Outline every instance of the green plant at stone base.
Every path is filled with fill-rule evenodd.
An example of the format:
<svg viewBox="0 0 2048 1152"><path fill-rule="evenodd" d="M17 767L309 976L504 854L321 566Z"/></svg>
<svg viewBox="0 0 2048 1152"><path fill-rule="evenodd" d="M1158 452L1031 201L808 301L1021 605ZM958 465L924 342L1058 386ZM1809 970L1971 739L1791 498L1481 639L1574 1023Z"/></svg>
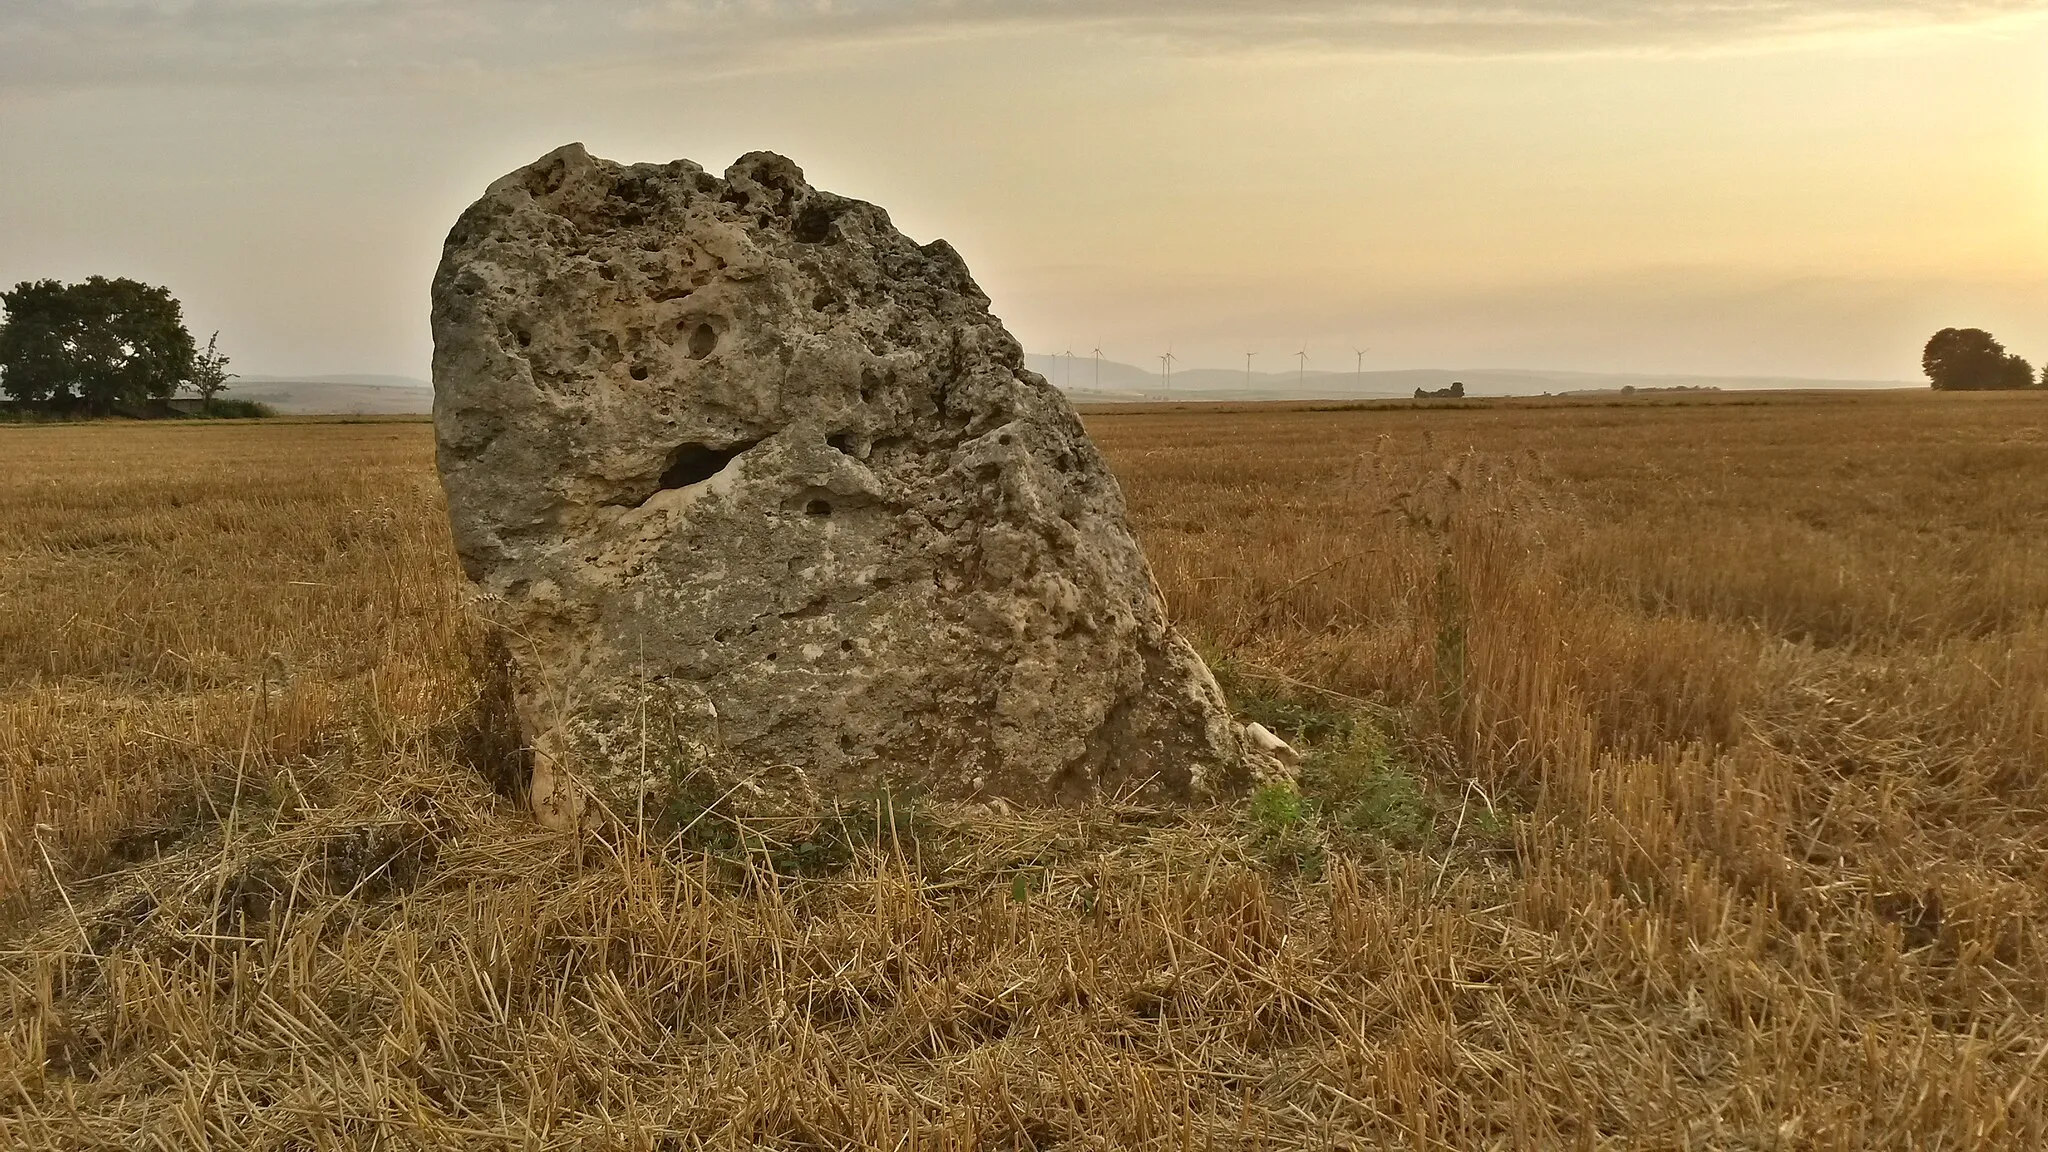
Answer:
<svg viewBox="0 0 2048 1152"><path fill-rule="evenodd" d="M733 810L731 788L720 788L711 772L680 765L669 773L668 797L652 830L654 836L687 853L701 854L724 865L728 877L745 885L834 875L853 865L863 852L896 856L920 863L924 846L939 830L922 799L914 791L886 792L834 802L821 811L760 814Z"/></svg>
<svg viewBox="0 0 2048 1152"><path fill-rule="evenodd" d="M764 855L769 867L779 876L817 877L834 874L850 866L862 851L897 855L908 861L917 856L923 843L935 830L924 803L916 794L885 792L831 805L809 830L782 836L762 836L755 848Z"/></svg>
<svg viewBox="0 0 2048 1152"><path fill-rule="evenodd" d="M1312 693L1285 692L1283 682L1260 675L1227 656L1210 654L1206 649L1201 653L1226 696L1234 713L1242 722L1257 723L1299 747L1347 738L1358 721L1354 713Z"/></svg>
<svg viewBox="0 0 2048 1152"><path fill-rule="evenodd" d="M1314 803L1290 785L1278 784L1265 786L1253 794L1248 808L1251 847L1274 872L1292 872L1313 878L1321 875L1326 855Z"/></svg>
<svg viewBox="0 0 2048 1152"><path fill-rule="evenodd" d="M1402 850L1426 848L1434 842L1432 831L1441 808L1420 776L1395 762L1392 742L1380 725L1394 722L1391 716L1369 716L1355 710L1337 707L1317 696L1276 691L1273 683L1223 658L1210 663L1240 720L1260 723L1293 744L1304 755L1298 786L1272 785L1255 792L1245 810L1252 848L1277 871L1319 875L1328 850L1365 851L1382 845ZM1441 656L1453 667L1462 667L1462 638L1454 632Z"/></svg>
<svg viewBox="0 0 2048 1152"><path fill-rule="evenodd" d="M1269 785L1255 792L1250 803L1250 816L1262 831L1276 835L1285 833L1315 818L1310 803L1293 787L1285 785Z"/></svg>
<svg viewBox="0 0 2048 1152"><path fill-rule="evenodd" d="M727 796L709 773L679 761L670 767L667 794L654 825L654 835L663 840L674 839L683 850L724 857L737 852L742 844L735 823L720 809Z"/></svg>
<svg viewBox="0 0 2048 1152"><path fill-rule="evenodd" d="M1355 729L1346 739L1312 751L1302 769L1302 789L1314 798L1338 843L1351 848L1379 842L1401 849L1422 849L1431 843L1437 810L1421 778L1394 762L1387 740L1372 729Z"/></svg>

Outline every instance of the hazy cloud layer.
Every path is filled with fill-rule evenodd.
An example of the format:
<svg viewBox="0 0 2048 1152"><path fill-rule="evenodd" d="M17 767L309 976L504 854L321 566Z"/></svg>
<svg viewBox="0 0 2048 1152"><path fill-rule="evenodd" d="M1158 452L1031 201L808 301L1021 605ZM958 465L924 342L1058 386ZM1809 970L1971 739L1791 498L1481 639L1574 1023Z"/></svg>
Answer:
<svg viewBox="0 0 2048 1152"><path fill-rule="evenodd" d="M1185 364L1231 365L1250 347L1278 356L1309 343L1316 368L1349 365L1352 347L1376 347L1377 366L1485 364L1616 370L1912 377L1925 333L1946 325L1986 326L2033 359L2048 352L2048 109L2039 100L2048 0L1820 0L1816 3L1583 0L1097 0L0 0L0 149L17 160L0 186L0 280L126 274L174 288L199 332L217 329L244 373L426 372L425 291L449 223L491 179L571 138L621 160L692 156L712 167L760 146L797 156L820 185L885 204L911 234L959 245L1011 328L1035 349L1093 345L1138 364L1172 346Z"/></svg>
<svg viewBox="0 0 2048 1152"><path fill-rule="evenodd" d="M1283 5L1261 0L593 0L33 0L0 11L0 84L355 74L382 77L411 72L430 79L449 70L680 66L712 62L773 64L777 53L794 47L877 40L1064 30L1140 38L1199 52L1298 50L1491 54L1696 49L1765 38L1887 27L1969 23L2048 10L2048 0L1641 0L1308 0Z"/></svg>

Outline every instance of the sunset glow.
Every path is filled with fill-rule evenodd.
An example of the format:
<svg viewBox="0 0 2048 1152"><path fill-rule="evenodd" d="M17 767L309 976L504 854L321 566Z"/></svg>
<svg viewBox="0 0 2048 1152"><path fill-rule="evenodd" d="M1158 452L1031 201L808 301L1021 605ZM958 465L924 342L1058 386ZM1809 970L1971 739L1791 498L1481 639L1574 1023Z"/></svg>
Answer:
<svg viewBox="0 0 2048 1152"><path fill-rule="evenodd" d="M1246 350L1309 353L1331 369L1369 345L1372 367L1504 367L1913 379L1926 333L1947 324L1986 326L2036 361L2048 356L2048 26L2041 3L1816 5L1164 4L486 5L476 1L271 4L40 4L0 16L0 137L10 161L0 188L0 280L126 274L172 286L201 332L218 328L249 372L427 374L426 283L448 224L495 177L570 139L622 162L690 157L716 170L756 147L789 154L819 186L884 204L909 233L958 245L1003 317L1034 352L1087 347L1143 364L1170 345L1189 365L1233 366Z"/></svg>

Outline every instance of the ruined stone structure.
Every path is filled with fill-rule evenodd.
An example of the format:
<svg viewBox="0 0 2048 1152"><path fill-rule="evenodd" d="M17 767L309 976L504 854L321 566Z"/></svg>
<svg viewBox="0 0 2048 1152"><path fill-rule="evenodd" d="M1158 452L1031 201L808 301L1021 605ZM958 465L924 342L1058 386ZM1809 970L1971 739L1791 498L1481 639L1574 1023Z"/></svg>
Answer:
<svg viewBox="0 0 2048 1152"><path fill-rule="evenodd" d="M460 557L509 649L537 813L557 826L605 810L624 816L662 805L678 779L712 779L736 797L805 802L907 787L935 796L1061 803L1124 790L1183 799L1230 792L1282 767L1273 749L1232 722L1210 672L1169 626L1115 481L1064 398L1032 372L951 246L906 239L879 207L812 189L794 163L766 152L743 156L721 179L686 161L621 167L571 144L496 182L454 225L432 290L438 460Z"/></svg>

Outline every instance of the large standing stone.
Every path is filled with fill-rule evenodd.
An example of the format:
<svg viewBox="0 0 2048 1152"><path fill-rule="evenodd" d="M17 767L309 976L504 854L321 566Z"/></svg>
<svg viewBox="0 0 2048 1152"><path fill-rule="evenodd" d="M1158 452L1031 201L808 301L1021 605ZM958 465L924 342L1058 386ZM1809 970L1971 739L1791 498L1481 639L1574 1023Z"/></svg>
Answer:
<svg viewBox="0 0 2048 1152"><path fill-rule="evenodd" d="M620 167L571 144L498 181L454 225L432 289L438 459L462 565L485 594L511 653L537 812L552 824L570 823L592 795L621 815L662 805L671 781L709 777L745 795L805 801L905 787L940 796L1067 802L1119 790L1192 798L1236 789L1279 764L1247 741L1198 656L1170 629L1114 480L1063 397L1031 372L950 245L912 243L878 207L812 189L794 163L768 152L743 156L721 180L689 162Z"/></svg>

